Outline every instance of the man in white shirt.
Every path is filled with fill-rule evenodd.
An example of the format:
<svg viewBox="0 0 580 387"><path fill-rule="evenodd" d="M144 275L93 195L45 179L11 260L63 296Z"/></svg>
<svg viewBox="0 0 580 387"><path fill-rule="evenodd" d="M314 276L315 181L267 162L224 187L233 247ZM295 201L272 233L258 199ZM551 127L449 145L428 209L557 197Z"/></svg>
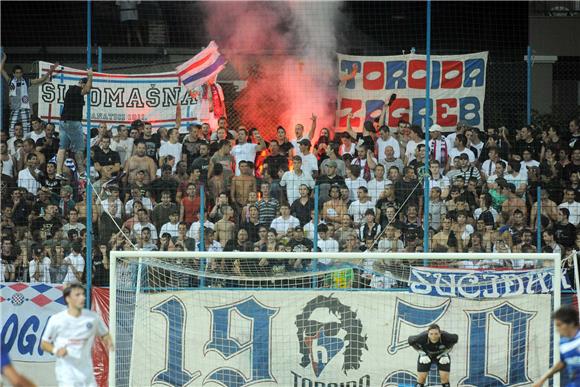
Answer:
<svg viewBox="0 0 580 387"><path fill-rule="evenodd" d="M173 128L168 132L169 137L169 141L162 144L159 150L159 166L166 164L165 160L168 155L174 156L175 162L172 168L172 172L175 172L177 163L181 161L182 157L182 149L183 145L179 141L179 132L177 128Z"/></svg>
<svg viewBox="0 0 580 387"><path fill-rule="evenodd" d="M440 163L436 160L432 160L429 165L431 174L429 185L430 188L436 187L440 188L442 192L441 197L445 199L448 195L450 187L450 182L447 177L442 175L440 171Z"/></svg>
<svg viewBox="0 0 580 387"><path fill-rule="evenodd" d="M491 176L495 173L496 163L499 161L503 161L507 166L507 161L501 159L498 152L497 148L492 147L487 150L488 152L488 159L483 162L480 169L483 179L485 179L490 176Z"/></svg>
<svg viewBox="0 0 580 387"><path fill-rule="evenodd" d="M329 236L329 230L327 224L320 224L318 228L318 233L319 237L317 245L321 252L339 252L339 245L337 241ZM327 265L332 263L332 259L320 259L319 263L325 264Z"/></svg>
<svg viewBox="0 0 580 387"><path fill-rule="evenodd" d="M150 211L153 211L153 204L151 199L142 195L141 187L136 186L131 187L131 199L126 202L125 207L125 212L126 216L130 216L134 215L133 212L133 208L135 201L141 202L144 208Z"/></svg>
<svg viewBox="0 0 580 387"><path fill-rule="evenodd" d="M384 178L385 172L385 167L381 164L377 164L374 171L375 178L367 183L368 192L370 197L371 202L375 203L379 198L381 194L384 190L385 186L393 183L389 180Z"/></svg>
<svg viewBox="0 0 580 387"><path fill-rule="evenodd" d="M86 226L78 221L78 211L76 208L72 208L69 212L68 216L70 221L63 226L63 231L65 234L69 232L68 231L72 229L77 230L80 234L81 230L82 230L86 228Z"/></svg>
<svg viewBox="0 0 580 387"><path fill-rule="evenodd" d="M281 215L273 220L270 227L275 229L279 237L280 236L285 236L288 230L292 230L296 227L300 225L299 220L291 215L290 214L290 207L286 204L282 204L280 207L280 211ZM299 157L298 155L294 157Z"/></svg>
<svg viewBox="0 0 580 387"><path fill-rule="evenodd" d="M162 235L165 233L169 233L171 236L173 238L178 236L179 217L179 213L177 212L172 212L169 216L169 222L163 224L160 230L159 234Z"/></svg>
<svg viewBox="0 0 580 387"><path fill-rule="evenodd" d="M522 152L522 156L523 160L520 162L521 166L521 172L526 174L527 176L528 174L528 169L531 168L535 167L539 167L540 165L539 161L536 160L532 158L532 154L530 150L531 149L525 148Z"/></svg>
<svg viewBox="0 0 580 387"><path fill-rule="evenodd" d="M353 218L353 222L356 229L363 222L365 214L367 209L374 209L374 204L369 198L368 194L368 190L365 186L360 186L357 191L357 198L359 199L351 203L348 210L348 214Z"/></svg>
<svg viewBox="0 0 580 387"><path fill-rule="evenodd" d="M30 194L36 195L41 186L38 175L41 171L37 168L38 164L38 156L34 153L29 153L27 156L27 168L21 170L18 174L18 187L26 189Z"/></svg>
<svg viewBox="0 0 580 387"><path fill-rule="evenodd" d="M580 223L580 203L575 201L575 193L574 189L570 188L566 188L564 191L564 202L559 205L558 208L567 208L570 214L569 218L569 222L576 226Z"/></svg>
<svg viewBox="0 0 580 387"><path fill-rule="evenodd" d="M137 239L141 236L141 232L143 228L149 228L151 234L151 238L155 244L158 239L158 235L156 227L151 223L149 221L149 217L147 211L143 207L137 211L137 216L139 221L134 224L131 232L131 236Z"/></svg>
<svg viewBox="0 0 580 387"><path fill-rule="evenodd" d="M29 275L30 283L51 283L50 273L50 269L51 259L45 255L43 249L40 247L35 247L33 250L33 259L29 263Z"/></svg>
<svg viewBox="0 0 580 387"><path fill-rule="evenodd" d="M471 150L467 148L467 139L464 134L457 134L454 141L455 147L449 150L448 164L447 169L448 171L450 168L450 164L454 159L462 154L467 154L469 159L470 164L475 162L475 154Z"/></svg>
<svg viewBox="0 0 580 387"><path fill-rule="evenodd" d="M302 159L302 164L301 168L304 173L310 176L314 179L316 179L318 172L318 161L315 155L310 152L311 143L309 139L303 139L298 143Z"/></svg>
<svg viewBox="0 0 580 387"><path fill-rule="evenodd" d="M83 308L85 304L85 289L79 284L73 284L63 290L63 297L67 305L67 309L54 315L49 319L42 337L41 347L45 352L53 354L56 358L55 369L56 379L59 386L75 386L96 387L97 385L94 374L92 358L92 348L96 336L100 336L108 351L113 351L112 339L104 322L95 312Z"/></svg>
<svg viewBox="0 0 580 387"><path fill-rule="evenodd" d="M26 137L26 138L30 138L37 144L38 140L39 140L46 137L46 135L42 123L39 118L35 117L31 120L32 128L33 129Z"/></svg>
<svg viewBox="0 0 580 387"><path fill-rule="evenodd" d="M79 242L72 243L72 250L70 254L64 259L64 263L67 268L67 272L65 277L63 280L63 284L73 284L82 282L82 276L84 271L85 265L85 261L81 254L82 247Z"/></svg>
<svg viewBox="0 0 580 387"><path fill-rule="evenodd" d="M515 160L511 160L508 164L507 174L504 177L507 182L515 185L516 189L516 193L521 197L525 196L527 185L527 175L521 172L521 163Z"/></svg>
<svg viewBox="0 0 580 387"><path fill-rule="evenodd" d="M23 141L25 139L24 135L24 131L22 123L18 123L14 125L14 136L9 138L7 141L8 150L10 154L10 155L14 156L16 154L17 150L15 143L18 139L19 140Z"/></svg>
<svg viewBox="0 0 580 387"><path fill-rule="evenodd" d="M293 156L293 170L285 172L282 177L280 181L280 186L286 187L286 191L287 195L288 203L294 203L295 200L299 198L299 189L300 185L304 184L313 189L315 184L313 178L302 171L302 158L299 156Z"/></svg>
<svg viewBox="0 0 580 387"><path fill-rule="evenodd" d="M230 153L235 159L235 175L238 176L242 174L239 168L239 164L241 160L248 161L254 163L256 158L256 154L266 148L266 145L264 141L259 132L256 131L254 137L258 140L258 144L248 142L248 131L243 127L238 128L238 144L233 147Z"/></svg>
<svg viewBox="0 0 580 387"><path fill-rule="evenodd" d="M314 135L316 127L317 117L315 114L312 114L311 118L312 124L311 122L311 127L308 134L304 136L304 125L300 124L300 123L295 125L295 139L290 142L293 146L294 155L302 156L301 150L298 144L305 139L311 140Z"/></svg>
<svg viewBox="0 0 580 387"><path fill-rule="evenodd" d="M400 158L400 145L396 138L391 136L389 127L385 125L380 127L380 136L377 138L376 143L378 162L382 163L385 157L385 148L390 145L393 149L395 158Z"/></svg>

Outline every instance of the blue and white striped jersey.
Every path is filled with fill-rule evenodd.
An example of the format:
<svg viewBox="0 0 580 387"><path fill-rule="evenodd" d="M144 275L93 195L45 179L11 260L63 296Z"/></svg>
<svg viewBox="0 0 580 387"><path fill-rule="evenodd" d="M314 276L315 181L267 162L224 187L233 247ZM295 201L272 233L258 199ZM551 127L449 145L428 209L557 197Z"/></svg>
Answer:
<svg viewBox="0 0 580 387"><path fill-rule="evenodd" d="M560 347L561 359L566 365L566 370L568 374L568 379L569 381L566 387L580 387L580 329L573 338L560 338Z"/></svg>

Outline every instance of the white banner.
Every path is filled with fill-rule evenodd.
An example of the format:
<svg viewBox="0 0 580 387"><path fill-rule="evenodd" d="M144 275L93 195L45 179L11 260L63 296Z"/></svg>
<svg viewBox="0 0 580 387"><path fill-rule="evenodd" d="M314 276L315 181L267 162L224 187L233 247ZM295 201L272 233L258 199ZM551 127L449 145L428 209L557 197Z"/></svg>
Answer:
<svg viewBox="0 0 580 387"><path fill-rule="evenodd" d="M202 115L201 90L199 95L193 100L190 94L180 83L175 72L148 74L111 74L95 72L93 78L93 88L91 94L91 124L95 126L101 123L107 123L109 127L113 125L123 124L127 125L137 119L151 122L153 127L175 127L177 101L181 101L182 127L194 121L202 121L208 119ZM81 78L86 77L86 71L67 67L59 66L53 75L51 80L43 84L39 89L38 108L38 115L42 120L50 122L59 122L66 92L71 85L76 85ZM51 63L39 62L39 75L43 75L49 68ZM86 118L86 104L83 117Z"/></svg>
<svg viewBox="0 0 580 387"><path fill-rule="evenodd" d="M397 98L391 106L387 122L389 127L396 127L401 119L424 127L425 117L426 60L424 55L413 54L392 56L357 56L338 54L338 66L339 74L352 73L354 65L358 66L358 72L354 78L339 84L337 122L338 128L346 128L346 116L352 112L353 116L351 123L353 127L362 127L363 122L379 116L386 99L393 93L397 93ZM488 52L459 55L431 55L431 74L430 101L431 121L441 125L444 131L453 131L460 120L471 126L483 129L484 118L483 113L486 79L486 68Z"/></svg>
<svg viewBox="0 0 580 387"><path fill-rule="evenodd" d="M12 360L18 370L36 381L42 380L42 386L56 386L54 371L54 363L55 359L52 354L44 352L41 348L41 337L50 316L65 309L65 305L62 296L62 285L45 284L9 283L0 284L0 345L7 349Z"/></svg>
<svg viewBox="0 0 580 387"><path fill-rule="evenodd" d="M128 385L151 385L198 386L212 382L228 387L259 384L264 386L355 387L414 385L418 353L407 345L408 336L422 332L432 323L438 323L442 329L459 335L459 341L452 352L451 382L455 386L514 386L529 385L549 366L551 324L550 319L551 295L529 295L508 299L474 301L468 299L432 297L396 292L361 291L355 292L295 291L244 291L203 290L153 294L143 293L137 297L132 333L125 329L131 322L123 318L123 328L117 331L117 342L131 342L132 348L117 347L117 382L129 381Z"/></svg>

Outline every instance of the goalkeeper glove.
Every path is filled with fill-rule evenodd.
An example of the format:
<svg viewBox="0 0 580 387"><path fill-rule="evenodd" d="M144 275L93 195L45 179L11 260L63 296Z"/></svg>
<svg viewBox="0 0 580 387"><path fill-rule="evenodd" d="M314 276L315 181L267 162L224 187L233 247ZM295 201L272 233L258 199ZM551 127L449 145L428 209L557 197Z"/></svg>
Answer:
<svg viewBox="0 0 580 387"><path fill-rule="evenodd" d="M419 363L423 364L427 364L431 363L431 359L425 352L421 351L419 351Z"/></svg>
<svg viewBox="0 0 580 387"><path fill-rule="evenodd" d="M448 355L446 354L439 358L439 364L444 365L446 365L450 363L450 359Z"/></svg>

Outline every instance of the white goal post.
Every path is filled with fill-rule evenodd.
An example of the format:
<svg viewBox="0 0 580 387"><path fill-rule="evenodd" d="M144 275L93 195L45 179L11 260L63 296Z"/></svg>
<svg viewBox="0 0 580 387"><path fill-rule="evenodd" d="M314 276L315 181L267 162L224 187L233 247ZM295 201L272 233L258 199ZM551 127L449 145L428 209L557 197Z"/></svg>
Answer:
<svg viewBox="0 0 580 387"><path fill-rule="evenodd" d="M550 319L552 311L560 307L562 275L561 254L391 253L344 252L338 253L254 252L182 252L110 251L110 331L117 344L116 351L109 360L109 386L151 385L204 385L243 386L258 383L265 386L393 386L414 383L416 353L406 342L408 336L424 331L430 324L437 323L442 329L459 335L459 341L452 352L451 385L474 386L488 384L529 385L559 359L558 336ZM437 373L432 368L428 384L438 384ZM555 377L552 386L560 386L560 379Z"/></svg>

